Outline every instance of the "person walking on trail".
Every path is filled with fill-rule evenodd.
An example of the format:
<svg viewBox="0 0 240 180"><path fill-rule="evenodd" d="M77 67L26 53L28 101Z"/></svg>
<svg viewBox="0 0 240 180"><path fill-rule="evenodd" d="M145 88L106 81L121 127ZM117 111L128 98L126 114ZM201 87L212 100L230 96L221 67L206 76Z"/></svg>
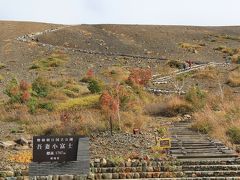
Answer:
<svg viewBox="0 0 240 180"><path fill-rule="evenodd" d="M231 57L229 56L227 57L226 58L225 62L226 66L230 66L231 62Z"/></svg>
<svg viewBox="0 0 240 180"><path fill-rule="evenodd" d="M190 70L192 66L192 61L190 60L189 60L185 62L189 65L188 66Z"/></svg>

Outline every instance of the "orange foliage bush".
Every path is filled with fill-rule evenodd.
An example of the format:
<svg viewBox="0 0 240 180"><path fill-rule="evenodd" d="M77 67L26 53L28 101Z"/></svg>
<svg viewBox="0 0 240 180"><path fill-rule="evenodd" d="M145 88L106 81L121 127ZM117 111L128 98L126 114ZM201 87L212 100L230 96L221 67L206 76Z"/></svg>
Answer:
<svg viewBox="0 0 240 180"><path fill-rule="evenodd" d="M150 69L148 69L150 68L146 69L135 68L130 71L130 74L128 78L128 82L131 84L136 85L144 85L144 86L148 83L152 76L152 73Z"/></svg>
<svg viewBox="0 0 240 180"><path fill-rule="evenodd" d="M9 156L9 160L12 162L17 163L23 163L27 164L31 162L32 160L32 152L30 151L21 151L23 152L19 152L15 154Z"/></svg>
<svg viewBox="0 0 240 180"><path fill-rule="evenodd" d="M31 85L27 82L23 80L21 80L20 85L19 85L21 90L24 91L26 91L30 89L31 87Z"/></svg>
<svg viewBox="0 0 240 180"><path fill-rule="evenodd" d="M93 69L89 69L86 74L86 78L89 78L87 79L92 78L94 77L94 73Z"/></svg>
<svg viewBox="0 0 240 180"><path fill-rule="evenodd" d="M104 91L101 96L100 99L100 106L103 111L108 115L112 117L114 117L116 113L119 109L119 100L110 95L111 94L107 91Z"/></svg>

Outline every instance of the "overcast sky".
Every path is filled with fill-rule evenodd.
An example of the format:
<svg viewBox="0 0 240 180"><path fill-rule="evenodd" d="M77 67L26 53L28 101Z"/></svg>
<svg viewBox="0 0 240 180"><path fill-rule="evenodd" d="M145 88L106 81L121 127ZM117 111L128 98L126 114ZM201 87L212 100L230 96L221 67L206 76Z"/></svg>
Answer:
<svg viewBox="0 0 240 180"><path fill-rule="evenodd" d="M148 24L171 25L240 25L240 0L0 0L0 20L7 20L30 21L45 22L65 24Z"/></svg>

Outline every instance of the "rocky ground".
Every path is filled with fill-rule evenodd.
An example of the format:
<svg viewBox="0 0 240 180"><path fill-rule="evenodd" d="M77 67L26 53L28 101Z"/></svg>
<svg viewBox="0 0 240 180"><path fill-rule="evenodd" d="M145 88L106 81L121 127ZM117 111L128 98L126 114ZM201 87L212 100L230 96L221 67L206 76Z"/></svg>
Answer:
<svg viewBox="0 0 240 180"><path fill-rule="evenodd" d="M87 69L93 68L95 72L101 74L106 68L111 66L132 67L149 67L157 73L160 67L162 67L166 59L170 60L174 59L184 61L190 59L194 61L208 62L212 61L224 63L224 54L214 50L214 48L223 45L234 48L239 47L240 42L238 40L219 38L218 36L224 34L230 34L233 36L239 36L239 27L214 27L210 28L204 27L182 27L160 26L129 26L107 25L100 25L90 26L86 25L65 27L62 25L40 24L36 23L0 22L0 30L5 33L0 34L0 63L4 63L4 68L0 68L0 74L3 78L0 81L0 102L7 97L2 93L5 86L13 76L31 81L39 75L45 76L50 79L65 78L76 78L78 81L85 73ZM99 159L107 156L111 157L129 157L151 155L152 151L151 148L155 143L155 136L159 127L170 126L172 119L153 119L153 122L138 134L114 132L112 137L109 132L93 133L91 137L90 154L92 159ZM31 150L31 137L23 131L21 124L14 122L8 122L0 121L0 157L2 160L0 164L0 169L11 169L6 163L10 154L19 152L23 150ZM49 71L43 71L29 70L35 60L49 55L59 50L64 52L69 58L67 62L60 68L54 68ZM47 29L54 29L59 27L63 29L49 33L40 34L29 42L23 42L17 38L35 32L40 32ZM183 42L194 44L203 44L198 50L190 51L183 48L178 44ZM201 87L205 86L211 90L212 83L190 80L186 83L186 87L190 87L192 84L199 83ZM165 84L160 86L169 90L169 85ZM26 166L21 167L17 166L16 169L26 169ZM240 88L236 88L232 91L238 92ZM178 116L172 121L179 121ZM225 67L222 69L227 72Z"/></svg>

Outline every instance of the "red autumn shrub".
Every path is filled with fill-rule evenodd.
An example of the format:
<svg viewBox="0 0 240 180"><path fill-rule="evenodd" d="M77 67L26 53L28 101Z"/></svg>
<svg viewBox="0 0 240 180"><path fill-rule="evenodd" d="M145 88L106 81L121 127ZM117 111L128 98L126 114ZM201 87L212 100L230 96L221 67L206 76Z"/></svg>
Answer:
<svg viewBox="0 0 240 180"><path fill-rule="evenodd" d="M104 91L101 96L100 99L100 105L101 109L107 113L108 114L109 114L111 110L110 111L110 106L112 102L112 96L106 91Z"/></svg>
<svg viewBox="0 0 240 180"><path fill-rule="evenodd" d="M86 78L88 78L89 79L94 77L94 73L93 69L89 69L86 74Z"/></svg>
<svg viewBox="0 0 240 180"><path fill-rule="evenodd" d="M20 90L18 86L13 86L15 87L11 87L9 91L10 96L17 96L20 92Z"/></svg>
<svg viewBox="0 0 240 180"><path fill-rule="evenodd" d="M119 100L110 95L108 91L104 91L101 96L100 99L100 106L103 111L110 117L110 116L113 117L117 114L116 113L119 109Z"/></svg>
<svg viewBox="0 0 240 180"><path fill-rule="evenodd" d="M24 91L21 96L21 101L23 102L27 102L31 97L31 95L29 91Z"/></svg>
<svg viewBox="0 0 240 180"><path fill-rule="evenodd" d="M146 69L135 68L130 71L130 74L128 78L128 82L131 84L136 85L143 85L143 86L147 85L147 84L151 78L152 77L152 73L150 69L148 69L150 68Z"/></svg>
<svg viewBox="0 0 240 180"><path fill-rule="evenodd" d="M25 91L29 90L31 86L29 83L23 80L21 80L20 84L19 87L20 85L20 90Z"/></svg>

